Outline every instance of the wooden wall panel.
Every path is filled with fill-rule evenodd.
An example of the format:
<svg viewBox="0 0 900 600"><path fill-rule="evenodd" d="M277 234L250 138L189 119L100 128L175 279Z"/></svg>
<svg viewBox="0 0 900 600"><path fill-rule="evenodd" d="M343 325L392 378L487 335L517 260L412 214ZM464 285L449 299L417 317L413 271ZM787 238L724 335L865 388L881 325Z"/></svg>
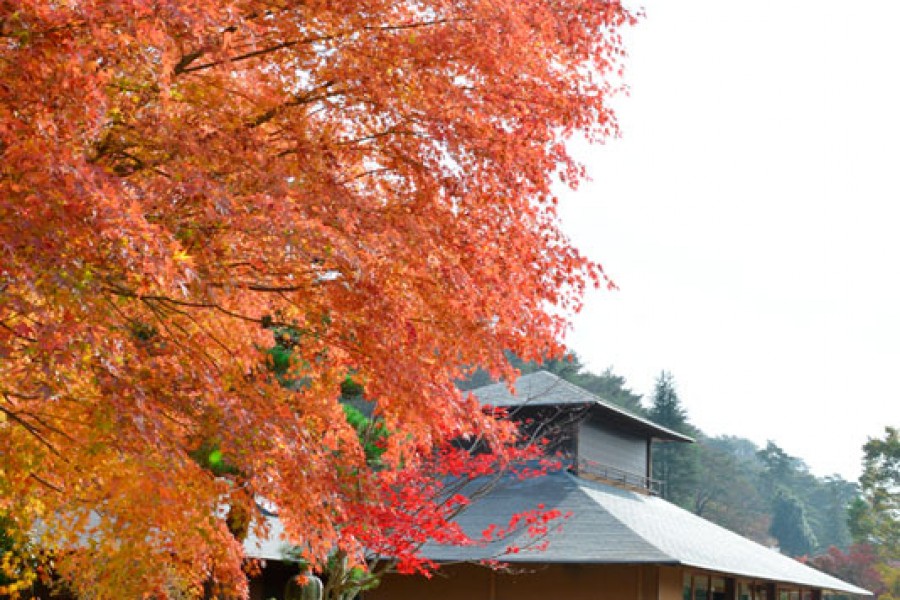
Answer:
<svg viewBox="0 0 900 600"><path fill-rule="evenodd" d="M683 569L674 567L659 567L658 571L659 575L659 583L658 600L682 600L683 584Z"/></svg>
<svg viewBox="0 0 900 600"><path fill-rule="evenodd" d="M629 434L611 427L591 421L581 424L578 441L578 458L614 467L627 472L642 476L648 476L647 438Z"/></svg>
<svg viewBox="0 0 900 600"><path fill-rule="evenodd" d="M492 572L488 569L473 565L462 565L441 570L444 576L438 575L429 580L420 577L388 576L379 588L365 593L364 600L543 600L554 599L577 600L657 600L658 592L657 567L625 565L548 565L529 568L514 574Z"/></svg>

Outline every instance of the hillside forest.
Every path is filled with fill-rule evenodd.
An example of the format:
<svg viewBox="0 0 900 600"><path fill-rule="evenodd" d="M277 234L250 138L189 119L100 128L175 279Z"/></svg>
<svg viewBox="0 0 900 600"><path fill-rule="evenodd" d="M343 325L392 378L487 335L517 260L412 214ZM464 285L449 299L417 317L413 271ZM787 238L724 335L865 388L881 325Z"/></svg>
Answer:
<svg viewBox="0 0 900 600"><path fill-rule="evenodd" d="M629 411L696 439L696 444L656 443L653 449L653 474L662 484L662 497L697 515L766 546L776 548L815 567L872 591L879 600L900 599L900 522L896 519L900 508L900 441L897 429L888 426L881 439L876 431L864 448L864 471L860 481L848 481L838 475L815 476L802 458L790 455L771 440L763 447L739 435L709 436L693 424L678 394L675 377L663 370L656 381L652 397L647 398L630 389L625 379L609 368L598 374L588 371L575 354L538 364L509 357L523 374L542 368ZM482 371L459 385L469 390L491 382Z"/></svg>

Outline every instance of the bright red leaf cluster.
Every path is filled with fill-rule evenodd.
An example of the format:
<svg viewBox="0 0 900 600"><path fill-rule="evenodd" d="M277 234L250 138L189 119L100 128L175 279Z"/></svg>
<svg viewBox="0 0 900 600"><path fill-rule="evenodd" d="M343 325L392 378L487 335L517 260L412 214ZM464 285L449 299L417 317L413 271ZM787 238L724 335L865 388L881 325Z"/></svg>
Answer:
<svg viewBox="0 0 900 600"><path fill-rule="evenodd" d="M542 455L542 448L536 445L521 447L508 446L499 452L474 453L464 448L448 446L428 459L399 469L382 469L373 471L368 475L378 480L380 494L353 504L346 514L346 521L339 526L343 549L348 555L389 558L397 572L429 575L438 566L420 554L420 549L427 543L467 546L503 541L521 532L527 533L535 544L544 543L553 520L563 517L559 511L538 506L524 513L513 514L505 527L493 526L482 532L465 532L455 519L483 494L487 494L509 477L540 477L549 469L528 467Z"/></svg>

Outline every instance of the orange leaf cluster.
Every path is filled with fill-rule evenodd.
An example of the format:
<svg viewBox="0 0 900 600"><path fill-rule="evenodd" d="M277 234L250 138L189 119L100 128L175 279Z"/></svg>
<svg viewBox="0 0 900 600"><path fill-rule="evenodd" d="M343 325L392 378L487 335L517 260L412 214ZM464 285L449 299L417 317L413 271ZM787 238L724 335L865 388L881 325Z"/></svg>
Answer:
<svg viewBox="0 0 900 600"><path fill-rule="evenodd" d="M316 559L325 556L339 536L334 525L364 481L354 481L352 466L366 460L337 402L339 386L349 372L363 384L391 432L388 462L464 432L502 439L508 431L459 395L452 382L473 364L509 375L504 349L528 359L554 352L568 312L577 308L585 285L606 281L599 267L582 257L558 230L550 184L556 176L575 183L582 174L565 152L564 137L579 129L596 139L616 133L606 100L623 51L617 31L633 19L615 0L230 0L0 0L0 512L54 555L55 567L76 591L123 596L199 591L213 578L236 594L245 592L240 538L229 530L223 507L245 507L255 527L254 497L276 503L288 533ZM274 332L299 332L290 373L298 385L285 387L268 365ZM212 442L238 476L222 477L196 459L196 450Z"/></svg>

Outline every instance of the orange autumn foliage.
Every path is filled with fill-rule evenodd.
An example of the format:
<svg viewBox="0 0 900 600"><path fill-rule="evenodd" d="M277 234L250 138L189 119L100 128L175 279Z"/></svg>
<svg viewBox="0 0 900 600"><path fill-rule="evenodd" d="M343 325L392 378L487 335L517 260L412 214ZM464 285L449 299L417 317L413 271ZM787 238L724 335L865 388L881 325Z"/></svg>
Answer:
<svg viewBox="0 0 900 600"><path fill-rule="evenodd" d="M504 349L530 359L559 350L557 341L587 284L606 282L601 270L576 251L558 229L551 186L555 177L575 186L583 172L567 155L563 140L577 129L598 140L616 132L606 101L623 53L617 30L634 20L615 0L302 0L0 0L0 513L53 556L55 570L74 590L100 597L197 593L213 579L232 592L245 593L241 543L228 529L222 507L242 507L256 527L255 497L275 502L290 537L319 561L340 537L335 524L355 495L367 494L351 467L366 460L336 398L348 372L365 385L391 432L388 462L462 433L482 434L501 443L509 432L456 392L453 383L467 364L509 374ZM272 373L266 351L284 328L299 333L292 370L302 384L288 390ZM223 478L191 455L210 442L240 476Z"/></svg>

